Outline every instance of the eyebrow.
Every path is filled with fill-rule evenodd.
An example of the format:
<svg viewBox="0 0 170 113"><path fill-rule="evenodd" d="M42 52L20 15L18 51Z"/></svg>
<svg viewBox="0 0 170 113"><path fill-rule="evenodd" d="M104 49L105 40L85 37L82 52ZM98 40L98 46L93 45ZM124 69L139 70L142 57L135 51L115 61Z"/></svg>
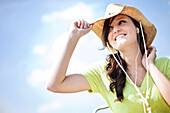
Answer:
<svg viewBox="0 0 170 113"><path fill-rule="evenodd" d="M124 17L119 17L121 18L117 19L117 21L121 19L127 19Z"/></svg>
<svg viewBox="0 0 170 113"><path fill-rule="evenodd" d="M117 21L118 21L122 19L127 19L125 17L121 17L116 20ZM111 21L109 24L111 25L114 19L112 20Z"/></svg>

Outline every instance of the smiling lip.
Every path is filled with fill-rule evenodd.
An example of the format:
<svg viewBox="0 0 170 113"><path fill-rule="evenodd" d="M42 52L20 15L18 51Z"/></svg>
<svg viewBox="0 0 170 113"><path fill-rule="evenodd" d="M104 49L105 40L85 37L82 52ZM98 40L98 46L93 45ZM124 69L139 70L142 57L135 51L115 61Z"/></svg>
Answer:
<svg viewBox="0 0 170 113"><path fill-rule="evenodd" d="M126 36L126 34L125 33L118 34L115 36L114 40L116 40L118 36L119 37L119 36L122 37L122 36ZM120 35L121 35L121 36Z"/></svg>

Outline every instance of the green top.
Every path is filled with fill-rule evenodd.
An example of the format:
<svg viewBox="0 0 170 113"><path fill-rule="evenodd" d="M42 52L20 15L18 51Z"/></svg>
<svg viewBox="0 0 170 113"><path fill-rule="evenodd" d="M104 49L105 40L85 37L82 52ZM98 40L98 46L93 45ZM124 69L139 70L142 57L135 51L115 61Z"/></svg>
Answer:
<svg viewBox="0 0 170 113"><path fill-rule="evenodd" d="M88 91L91 93L100 93L104 98L108 104L110 108L113 113L136 113L136 112L140 113L144 113L143 104L142 100L140 96L137 92L134 87L129 81L130 80L126 80L125 89L124 87L123 92L124 98L122 102L118 101L117 100L114 104L114 100L117 98L115 93L112 93L109 88L109 85L110 83L106 76L106 61L102 61L96 65L90 66L90 68L85 72L83 74L88 81L91 87L91 90ZM170 113L170 108L166 102L165 102L152 79L150 75L149 76L149 97L148 101L151 107L151 109L152 113ZM159 58L155 60L155 64L164 75L168 77L169 80L170 78L170 59L163 57L165 58ZM145 98L146 93L147 77L146 75L142 83L141 87L138 87L141 92L144 96ZM169 90L170 90L170 89L166 89Z"/></svg>

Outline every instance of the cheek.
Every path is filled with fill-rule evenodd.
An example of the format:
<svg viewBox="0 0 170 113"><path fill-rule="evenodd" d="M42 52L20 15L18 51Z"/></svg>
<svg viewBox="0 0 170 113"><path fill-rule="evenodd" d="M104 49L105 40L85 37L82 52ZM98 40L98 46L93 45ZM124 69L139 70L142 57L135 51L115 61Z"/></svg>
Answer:
<svg viewBox="0 0 170 113"><path fill-rule="evenodd" d="M113 34L111 33L108 34L108 39L109 43L113 41Z"/></svg>
<svg viewBox="0 0 170 113"><path fill-rule="evenodd" d="M137 38L136 27L134 26L130 26L128 29L127 27L128 31L128 32L130 40L136 40Z"/></svg>
<svg viewBox="0 0 170 113"><path fill-rule="evenodd" d="M131 30L130 33L131 36L130 36L132 40L137 40L137 32L136 34L135 30Z"/></svg>
<svg viewBox="0 0 170 113"><path fill-rule="evenodd" d="M114 48L115 48L116 43L113 38L113 34L111 33L109 33L108 36L108 41L110 45Z"/></svg>

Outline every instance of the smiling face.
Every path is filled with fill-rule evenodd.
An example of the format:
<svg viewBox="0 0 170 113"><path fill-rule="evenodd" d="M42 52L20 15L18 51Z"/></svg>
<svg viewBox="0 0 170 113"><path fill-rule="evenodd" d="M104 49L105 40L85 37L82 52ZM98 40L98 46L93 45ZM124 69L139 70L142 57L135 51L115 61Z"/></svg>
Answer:
<svg viewBox="0 0 170 113"><path fill-rule="evenodd" d="M130 18L128 16L124 15L117 15L113 20L108 27L109 32L108 33L108 40L110 45L117 50L121 50L120 51L133 44L137 44L137 29Z"/></svg>

